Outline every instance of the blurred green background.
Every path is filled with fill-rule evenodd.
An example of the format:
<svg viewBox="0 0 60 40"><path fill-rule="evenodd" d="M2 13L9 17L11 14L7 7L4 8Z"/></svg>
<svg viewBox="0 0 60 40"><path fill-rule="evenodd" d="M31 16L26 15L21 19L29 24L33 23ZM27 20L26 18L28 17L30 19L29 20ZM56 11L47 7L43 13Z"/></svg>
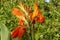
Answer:
<svg viewBox="0 0 60 40"><path fill-rule="evenodd" d="M20 2L22 2L24 5L28 5L28 7L32 6L32 11L34 9L34 6L33 6L37 1L39 6L38 6L40 10L42 11L42 13L45 17L46 20L44 24L36 23L34 29L35 30L35 40L60 40L60 0L51 0L49 2L46 2L46 0L2 0L0 1L0 23L4 24L10 32L18 26L17 24L19 23L19 21L17 17L12 14L12 10L14 7L17 7L17 9ZM21 40L25 40L26 39L24 36ZM27 40L32 40L30 39L30 35ZM0 26L0 34L1 34L1 31L2 31ZM17 40L17 39L13 39L13 40ZM12 40L12 39L9 39L9 40ZM5 38L6 36L4 36ZM2 34L3 35L4 33ZM1 39L1 37L0 38ZM0 25L1 26L1 25ZM3 26L2 26L3 27ZM6 34L7 35L7 34Z"/></svg>

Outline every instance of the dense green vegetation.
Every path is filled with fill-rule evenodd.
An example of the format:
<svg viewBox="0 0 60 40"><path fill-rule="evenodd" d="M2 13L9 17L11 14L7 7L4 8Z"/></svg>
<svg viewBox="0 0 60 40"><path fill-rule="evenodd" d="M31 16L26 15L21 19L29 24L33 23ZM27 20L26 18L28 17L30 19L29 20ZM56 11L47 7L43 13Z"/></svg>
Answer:
<svg viewBox="0 0 60 40"><path fill-rule="evenodd" d="M17 24L19 24L19 19L17 17L12 14L12 10L15 7L18 8L19 3L22 2L24 5L28 5L28 7L32 6L32 12L34 8L34 6L33 6L35 3L38 2L38 5L40 5L38 6L39 8L42 11L42 13L44 16L46 20L45 20L45 23L44 24L41 24L37 22L37 23L35 24L34 29L35 31L34 33L35 33L35 36L34 35L35 39L34 40L60 40L60 0L50 0L50 2L45 2L45 0L38 0L38 1L37 0L2 0L0 1L0 22L1 24L0 24L0 33L1 35L0 35L0 39L3 40L5 39L5 36L7 38L7 36L6 35L10 35L10 34L12 30L15 29L18 25ZM22 39L21 40L24 40L27 39L27 40L32 40L30 39L31 37L29 34L28 39L26 38L27 36L26 35L22 37ZM6 39L6 40L17 40L17 39L11 39L11 36L8 36L9 39ZM4 33L4 30L6 31L5 35L3 36ZM3 37L3 39L1 39L1 36ZM7 31L6 30L7 29ZM4 29L5 28L5 29ZM10 33L9 32L10 32ZM1 34L2 33L2 34Z"/></svg>

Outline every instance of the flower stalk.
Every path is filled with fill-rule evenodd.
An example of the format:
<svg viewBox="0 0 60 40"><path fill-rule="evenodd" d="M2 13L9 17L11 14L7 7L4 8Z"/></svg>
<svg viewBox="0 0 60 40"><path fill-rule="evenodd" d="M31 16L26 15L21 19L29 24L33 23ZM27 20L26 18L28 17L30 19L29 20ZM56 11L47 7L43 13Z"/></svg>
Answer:
<svg viewBox="0 0 60 40"><path fill-rule="evenodd" d="M36 39L34 37L34 26L32 24L31 31L31 40L32 40Z"/></svg>

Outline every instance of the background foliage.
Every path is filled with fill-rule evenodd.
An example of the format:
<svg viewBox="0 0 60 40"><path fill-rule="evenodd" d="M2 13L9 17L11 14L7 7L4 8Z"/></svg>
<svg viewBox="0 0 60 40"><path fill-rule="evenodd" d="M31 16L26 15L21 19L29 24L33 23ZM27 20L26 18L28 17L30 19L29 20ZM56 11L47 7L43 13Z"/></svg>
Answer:
<svg viewBox="0 0 60 40"><path fill-rule="evenodd" d="M12 14L11 10L12 12L12 8L17 7L19 6L17 6L21 1L24 5L28 5L29 8L31 4L32 8L32 12L34 8L33 4L34 5L36 1L38 1L39 9L42 10L42 14L44 15L46 20L44 24L36 23L34 28L35 32L35 40L60 40L60 0L50 0L50 2L45 2L45 0L1 0L0 3L0 23L2 23L2 25L1 24L0 27L1 25L0 30L0 34L1 34L2 29L1 31L2 27L4 27L2 26L4 24L7 28L7 29L11 31L8 32L10 32L17 27L17 25L19 22L18 18L17 18L13 15ZM31 40L29 35L29 38L26 40ZM25 40L25 37L23 37L22 40ZM0 35L0 39L1 39L1 35ZM8 39L11 40L13 39ZM6 37L5 35L4 37ZM6 35L7 35L7 34L6 33ZM16 38L16 40L17 40L17 39Z"/></svg>

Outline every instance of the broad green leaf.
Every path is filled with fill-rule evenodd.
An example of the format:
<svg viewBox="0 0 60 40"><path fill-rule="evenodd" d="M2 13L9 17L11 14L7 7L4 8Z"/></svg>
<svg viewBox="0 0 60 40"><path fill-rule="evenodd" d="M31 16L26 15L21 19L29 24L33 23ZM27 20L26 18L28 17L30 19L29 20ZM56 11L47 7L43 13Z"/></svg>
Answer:
<svg viewBox="0 0 60 40"><path fill-rule="evenodd" d="M10 33L7 27L2 23L0 23L1 31L1 40L9 40L10 36Z"/></svg>

